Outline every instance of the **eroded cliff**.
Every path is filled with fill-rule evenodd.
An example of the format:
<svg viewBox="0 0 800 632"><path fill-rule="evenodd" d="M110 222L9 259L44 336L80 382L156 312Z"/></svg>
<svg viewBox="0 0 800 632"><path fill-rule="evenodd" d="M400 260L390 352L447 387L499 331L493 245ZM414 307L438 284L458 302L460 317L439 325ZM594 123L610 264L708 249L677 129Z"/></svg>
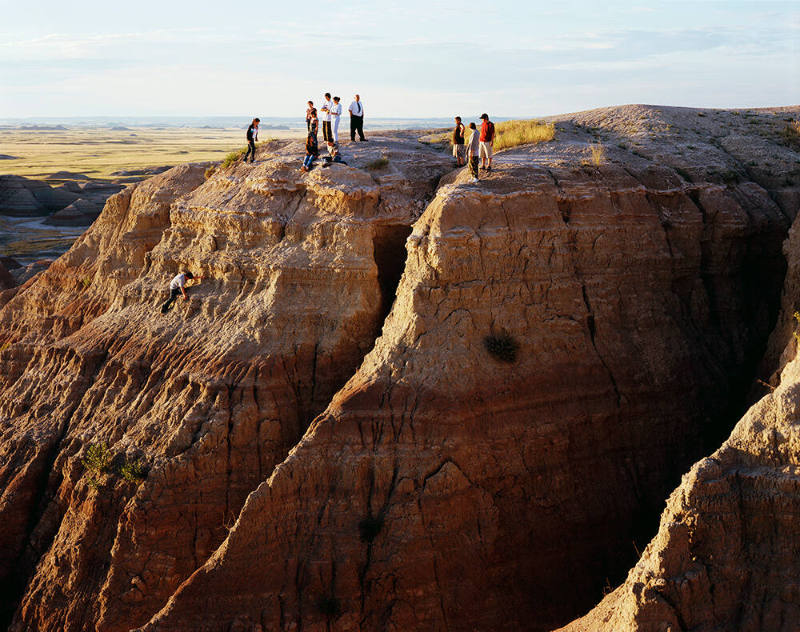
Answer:
<svg viewBox="0 0 800 632"><path fill-rule="evenodd" d="M11 298L0 313L1 396L0 560L12 629L327 629L541 629L561 623L591 605L606 579L626 569L668 491L743 403L742 386L751 380L775 319L785 266L780 247L793 213L792 183L766 181L740 168L737 178L718 177L694 156L681 159L613 148L601 166L582 164L591 134L580 115L560 124L557 142L499 154L495 171L476 186L450 168L444 156L409 139L378 139L349 158L350 165L297 173L298 144L275 143L254 167L239 165L204 179L202 167L181 166L118 194L70 252ZM156 311L167 281L183 265L209 277L166 317ZM94 473L81 461L99 444L115 455L109 472ZM702 157L738 168L744 160L710 143ZM122 466L142 460L146 479L120 476ZM404 271L390 314L395 281L403 267L403 242L413 223ZM390 167L373 173L363 167L382 152ZM679 139L661 139L678 156Z"/></svg>

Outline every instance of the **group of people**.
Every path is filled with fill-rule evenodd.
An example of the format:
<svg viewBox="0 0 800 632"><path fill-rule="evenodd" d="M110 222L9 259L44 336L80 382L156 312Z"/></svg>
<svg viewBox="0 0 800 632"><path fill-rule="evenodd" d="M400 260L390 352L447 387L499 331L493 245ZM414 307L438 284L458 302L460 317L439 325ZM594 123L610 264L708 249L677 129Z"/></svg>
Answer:
<svg viewBox="0 0 800 632"><path fill-rule="evenodd" d="M324 102L320 109L321 114L323 139L326 144L328 155L324 158L328 162L342 162L339 153L339 129L342 113L341 98L325 92ZM319 154L318 134L320 118L312 100L307 102L308 106L305 117L307 125L306 155L301 170L308 171ZM363 127L364 119L364 108L359 95L357 93L348 109L350 117L350 133L351 141L355 142L357 133L361 142L367 141L364 135ZM243 160L254 162L260 119L255 117L247 128L246 137L248 146Z"/></svg>
<svg viewBox="0 0 800 632"><path fill-rule="evenodd" d="M339 137L339 127L342 111L342 107L338 96L331 97L331 93L325 93L324 102L320 108L322 115L322 126L323 138L329 154L324 159L326 166L334 162L343 163L338 147ZM306 154L300 170L308 172L312 167L314 160L318 158L320 154L318 140L319 117L313 101L308 101L306 116L307 129ZM350 117L350 133L351 141L355 142L356 132L361 142L366 141L363 130L364 110L360 95L356 94L348 109Z"/></svg>
<svg viewBox="0 0 800 632"><path fill-rule="evenodd" d="M455 126L452 137L453 152L458 168L468 163L474 183L478 181L479 167L479 160L481 164L480 169L490 172L492 167L493 147L495 136L495 128L494 123L490 121L488 114L484 113L479 118L483 121L479 132L474 122L469 123L470 137L465 141L466 129L460 116L455 116Z"/></svg>

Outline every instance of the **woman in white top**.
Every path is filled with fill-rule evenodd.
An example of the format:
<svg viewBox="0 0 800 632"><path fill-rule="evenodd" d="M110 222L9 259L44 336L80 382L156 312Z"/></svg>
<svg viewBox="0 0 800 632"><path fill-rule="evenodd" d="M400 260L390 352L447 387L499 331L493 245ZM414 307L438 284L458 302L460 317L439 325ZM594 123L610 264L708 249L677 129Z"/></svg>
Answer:
<svg viewBox="0 0 800 632"><path fill-rule="evenodd" d="M342 111L342 107L340 103L340 99L338 96L334 96L333 99L334 103L330 109L330 114L332 118L333 134L333 142L338 144L338 129L340 121Z"/></svg>

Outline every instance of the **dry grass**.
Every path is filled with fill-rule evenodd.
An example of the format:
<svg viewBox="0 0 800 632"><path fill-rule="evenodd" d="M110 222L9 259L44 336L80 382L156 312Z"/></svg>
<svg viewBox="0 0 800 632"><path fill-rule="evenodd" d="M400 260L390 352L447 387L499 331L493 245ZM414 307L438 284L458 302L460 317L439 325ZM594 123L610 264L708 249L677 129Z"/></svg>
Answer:
<svg viewBox="0 0 800 632"><path fill-rule="evenodd" d="M369 170L381 170L386 168L389 164L389 160L386 156L382 156L366 164L366 168Z"/></svg>
<svg viewBox="0 0 800 632"><path fill-rule="evenodd" d="M606 161L606 151L604 146L600 143L592 143L588 150L588 159L587 163L598 167Z"/></svg>
<svg viewBox="0 0 800 632"><path fill-rule="evenodd" d="M795 120L788 123L782 131L781 134L784 140L791 145L800 146L800 120Z"/></svg>
<svg viewBox="0 0 800 632"><path fill-rule="evenodd" d="M113 172L189 162L220 161L234 148L243 146L245 129L169 128L133 127L123 132L106 128L78 128L63 130L36 131L17 129L0 129L0 153L16 156L17 159L0 161L2 173L38 178L60 171L78 172L94 178L115 178ZM273 136L293 137L293 133L265 129Z"/></svg>
<svg viewBox="0 0 800 632"><path fill-rule="evenodd" d="M543 123L536 120L514 120L496 123L496 136L493 147L495 151L528 144L536 144L551 141L555 136L555 125L551 123Z"/></svg>
<svg viewBox="0 0 800 632"><path fill-rule="evenodd" d="M514 120L501 122L495 124L496 135L493 147L495 151L528 144L536 144L550 141L555 138L555 125L551 123L544 123L533 120ZM444 132L438 132L419 137L419 141L426 144L450 146L452 137L452 130ZM467 126L465 137L467 140L471 131ZM480 124L476 132L480 132Z"/></svg>

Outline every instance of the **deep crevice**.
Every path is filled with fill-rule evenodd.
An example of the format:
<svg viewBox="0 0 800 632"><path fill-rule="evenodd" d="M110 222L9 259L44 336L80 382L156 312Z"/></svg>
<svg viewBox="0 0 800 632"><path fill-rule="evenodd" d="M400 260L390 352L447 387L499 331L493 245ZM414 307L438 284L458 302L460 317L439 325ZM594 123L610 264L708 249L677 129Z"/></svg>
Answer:
<svg viewBox="0 0 800 632"><path fill-rule="evenodd" d="M412 230L411 225L386 225L376 227L373 239L374 258L378 271L378 279L381 295L381 309L379 317L380 322L383 323L391 310L397 289L405 267L407 253L405 243Z"/></svg>

